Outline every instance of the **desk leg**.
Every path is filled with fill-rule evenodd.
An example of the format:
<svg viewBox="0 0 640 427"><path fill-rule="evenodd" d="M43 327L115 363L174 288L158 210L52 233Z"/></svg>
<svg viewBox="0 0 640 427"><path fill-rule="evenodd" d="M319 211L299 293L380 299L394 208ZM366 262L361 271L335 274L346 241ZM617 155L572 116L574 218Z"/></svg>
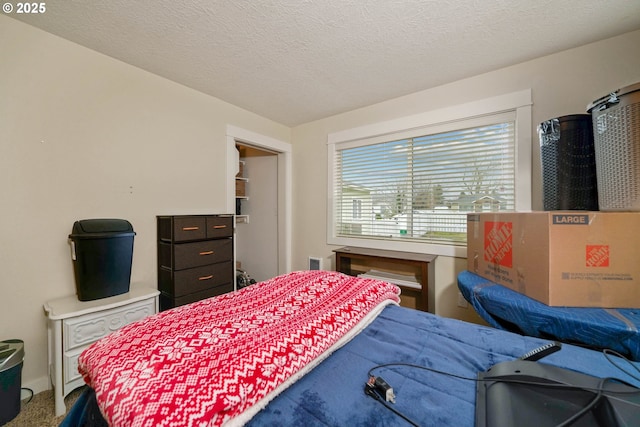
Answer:
<svg viewBox="0 0 640 427"><path fill-rule="evenodd" d="M421 292L421 297L422 299L421 304L424 308L422 309L427 312L430 312L429 303L429 286L435 286L434 282L428 278L429 268L427 263L421 263L421 279L422 277L421 284L422 289Z"/></svg>

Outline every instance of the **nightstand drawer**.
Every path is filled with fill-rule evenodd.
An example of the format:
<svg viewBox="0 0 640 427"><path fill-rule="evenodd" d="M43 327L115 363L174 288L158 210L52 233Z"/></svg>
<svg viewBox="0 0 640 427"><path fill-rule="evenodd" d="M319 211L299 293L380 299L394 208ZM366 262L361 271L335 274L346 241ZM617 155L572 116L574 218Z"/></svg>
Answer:
<svg viewBox="0 0 640 427"><path fill-rule="evenodd" d="M63 351L71 350L96 341L128 324L144 318L155 313L155 300L147 300L138 302L127 306L110 309L63 320Z"/></svg>
<svg viewBox="0 0 640 427"><path fill-rule="evenodd" d="M70 352L65 352L63 356L64 376L64 382L65 384L78 379L82 378L82 377L78 370L78 359L85 347L80 348Z"/></svg>

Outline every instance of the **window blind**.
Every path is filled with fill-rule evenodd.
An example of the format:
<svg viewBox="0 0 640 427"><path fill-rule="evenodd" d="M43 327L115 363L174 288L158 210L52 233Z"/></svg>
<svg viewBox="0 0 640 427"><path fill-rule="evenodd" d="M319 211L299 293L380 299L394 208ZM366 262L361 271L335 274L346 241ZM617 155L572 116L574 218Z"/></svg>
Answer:
<svg viewBox="0 0 640 427"><path fill-rule="evenodd" d="M515 210L515 176L516 170L515 113L501 113L487 116L362 140L336 144L333 173L334 222L336 236L376 239L395 239L451 245L466 245L466 214L472 212Z"/></svg>

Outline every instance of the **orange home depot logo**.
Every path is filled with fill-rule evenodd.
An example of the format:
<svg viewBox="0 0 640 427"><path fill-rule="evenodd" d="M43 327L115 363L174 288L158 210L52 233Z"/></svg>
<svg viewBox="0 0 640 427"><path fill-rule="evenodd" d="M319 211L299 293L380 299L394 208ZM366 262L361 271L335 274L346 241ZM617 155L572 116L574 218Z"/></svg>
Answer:
<svg viewBox="0 0 640 427"><path fill-rule="evenodd" d="M512 247L512 222L496 222L486 221L484 229L484 260L488 262L510 268L512 267L513 254Z"/></svg>
<svg viewBox="0 0 640 427"><path fill-rule="evenodd" d="M586 267L609 267L609 261L610 257L608 245L586 245Z"/></svg>

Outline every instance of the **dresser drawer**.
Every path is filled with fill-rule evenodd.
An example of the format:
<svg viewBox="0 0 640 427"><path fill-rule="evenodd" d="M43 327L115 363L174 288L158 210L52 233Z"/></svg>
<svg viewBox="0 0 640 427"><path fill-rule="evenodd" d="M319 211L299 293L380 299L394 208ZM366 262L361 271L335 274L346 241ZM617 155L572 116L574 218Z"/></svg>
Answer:
<svg viewBox="0 0 640 427"><path fill-rule="evenodd" d="M214 238L231 237L233 234L233 216L214 216L206 218L206 238Z"/></svg>
<svg viewBox="0 0 640 427"><path fill-rule="evenodd" d="M189 269L174 271L167 269L161 269L159 273L159 290L168 294L172 294L177 297L196 292L227 283L233 283L234 277L234 273L231 260L223 262Z"/></svg>
<svg viewBox="0 0 640 427"><path fill-rule="evenodd" d="M223 239L189 243L171 244L159 242L159 261L161 266L166 268L178 270L202 266L229 260L233 259L233 241L229 238Z"/></svg>
<svg viewBox="0 0 640 427"><path fill-rule="evenodd" d="M158 239L165 241L171 241L175 242L201 240L205 239L207 230L206 221L206 217L202 216L186 216L182 217L158 217Z"/></svg>
<svg viewBox="0 0 640 427"><path fill-rule="evenodd" d="M162 293L160 295L160 306L161 310L165 310L171 308L187 304L233 291L233 283L229 283L179 297L175 297Z"/></svg>
<svg viewBox="0 0 640 427"><path fill-rule="evenodd" d="M184 242L201 240L213 238L231 237L233 233L233 217L229 215L223 216L192 216L170 217L158 217L158 239L170 242Z"/></svg>
<svg viewBox="0 0 640 427"><path fill-rule="evenodd" d="M63 351L69 350L80 347L93 342L126 325L151 315L155 313L155 300L148 300L131 304L127 306L115 308L84 315L69 319L63 320Z"/></svg>

